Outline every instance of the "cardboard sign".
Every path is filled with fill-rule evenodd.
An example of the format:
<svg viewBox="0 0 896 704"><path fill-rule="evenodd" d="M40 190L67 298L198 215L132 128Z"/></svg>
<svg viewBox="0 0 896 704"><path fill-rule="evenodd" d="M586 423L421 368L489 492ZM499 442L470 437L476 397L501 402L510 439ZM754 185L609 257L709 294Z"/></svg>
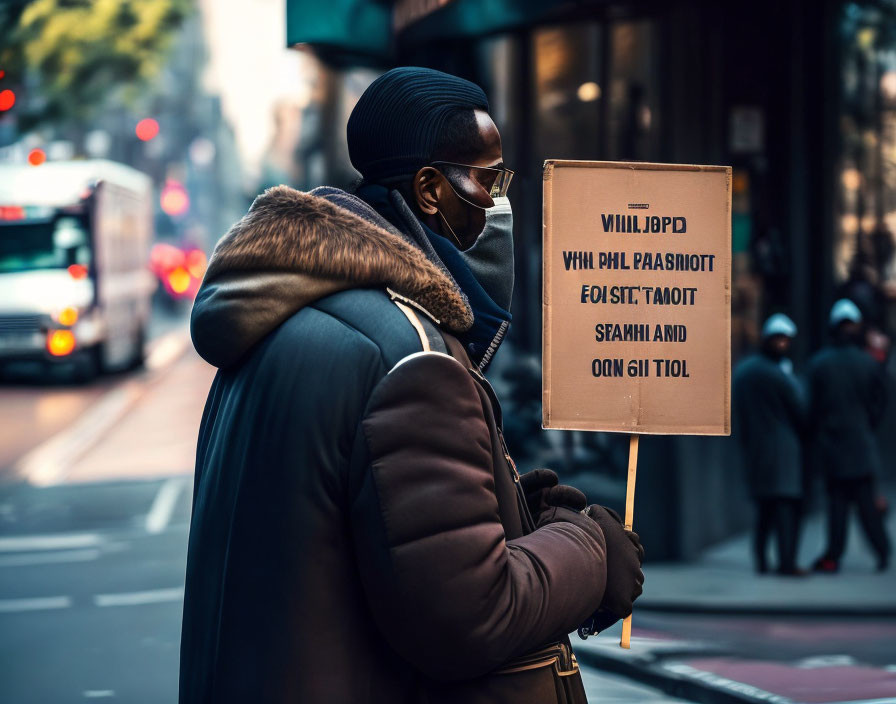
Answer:
<svg viewBox="0 0 896 704"><path fill-rule="evenodd" d="M545 428L659 434L729 435L730 431L730 329L731 167L576 161L546 161L544 172L543 423Z"/></svg>

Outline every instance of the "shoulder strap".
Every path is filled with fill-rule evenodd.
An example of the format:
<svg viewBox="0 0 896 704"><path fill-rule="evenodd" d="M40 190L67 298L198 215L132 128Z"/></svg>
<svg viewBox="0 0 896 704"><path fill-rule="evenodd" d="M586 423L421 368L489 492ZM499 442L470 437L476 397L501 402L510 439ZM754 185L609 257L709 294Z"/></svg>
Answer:
<svg viewBox="0 0 896 704"><path fill-rule="evenodd" d="M444 354L450 354L442 336L434 324L424 317L418 316L412 308L398 300L393 299L394 303L405 315L419 336L423 350L427 352L432 351L440 352Z"/></svg>

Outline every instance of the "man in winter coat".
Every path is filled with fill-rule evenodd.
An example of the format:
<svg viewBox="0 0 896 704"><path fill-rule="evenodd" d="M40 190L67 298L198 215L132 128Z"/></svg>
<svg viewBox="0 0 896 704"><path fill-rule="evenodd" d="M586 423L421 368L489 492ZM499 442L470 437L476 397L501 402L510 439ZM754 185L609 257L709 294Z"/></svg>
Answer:
<svg viewBox="0 0 896 704"><path fill-rule="evenodd" d="M772 531L777 535L778 574L793 576L804 574L796 565L803 486L802 440L806 421L804 403L788 357L792 341L798 331L790 317L779 313L771 316L763 326L760 352L743 360L735 370L733 384L736 432L741 447L751 495L756 505L756 520L754 536L754 551L756 570L761 573L767 572L767 544Z"/></svg>
<svg viewBox="0 0 896 704"><path fill-rule="evenodd" d="M849 506L855 505L862 526L876 554L878 571L886 570L891 552L881 513L875 504L875 481L880 472L881 460L874 429L883 416L885 401L884 369L862 349L864 342L861 312L850 299L841 299L833 306L830 316L833 344L823 349L809 362L810 409L815 461L824 473L828 498L828 543L826 551L812 566L818 572L837 573L845 546Z"/></svg>
<svg viewBox="0 0 896 704"><path fill-rule="evenodd" d="M266 191L217 246L192 312L192 335L198 353L219 368L204 411L198 446L181 649L180 702L286 702L348 704L424 702L543 704L584 701L584 693L567 634L584 623L598 631L630 613L643 581L640 544L611 511L592 505L547 469L519 477L502 437L500 406L483 374L508 327L512 271L510 215L500 139L481 89L466 81L428 69L400 68L375 80L357 103L348 124L349 156L366 181L354 194L326 187L305 194L283 186Z"/></svg>

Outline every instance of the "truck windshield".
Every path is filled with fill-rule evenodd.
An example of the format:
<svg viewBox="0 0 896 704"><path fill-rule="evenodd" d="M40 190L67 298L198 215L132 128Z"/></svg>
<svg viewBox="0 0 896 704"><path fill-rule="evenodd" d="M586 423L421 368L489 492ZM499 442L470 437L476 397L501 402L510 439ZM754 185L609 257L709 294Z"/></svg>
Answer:
<svg viewBox="0 0 896 704"><path fill-rule="evenodd" d="M91 257L90 240L85 216L75 216L66 215L47 220L35 220L0 224L0 273L7 273L41 269L66 268L73 264L79 264L89 268Z"/></svg>

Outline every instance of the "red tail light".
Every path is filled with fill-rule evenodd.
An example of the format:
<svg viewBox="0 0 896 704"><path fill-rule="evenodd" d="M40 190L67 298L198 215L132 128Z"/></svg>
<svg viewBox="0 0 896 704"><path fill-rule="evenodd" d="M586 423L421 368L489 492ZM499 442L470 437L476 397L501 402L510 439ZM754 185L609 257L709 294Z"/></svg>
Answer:
<svg viewBox="0 0 896 704"><path fill-rule="evenodd" d="M78 264L73 264L68 267L68 271L72 278L78 280L86 278L88 274L88 270L85 266Z"/></svg>

